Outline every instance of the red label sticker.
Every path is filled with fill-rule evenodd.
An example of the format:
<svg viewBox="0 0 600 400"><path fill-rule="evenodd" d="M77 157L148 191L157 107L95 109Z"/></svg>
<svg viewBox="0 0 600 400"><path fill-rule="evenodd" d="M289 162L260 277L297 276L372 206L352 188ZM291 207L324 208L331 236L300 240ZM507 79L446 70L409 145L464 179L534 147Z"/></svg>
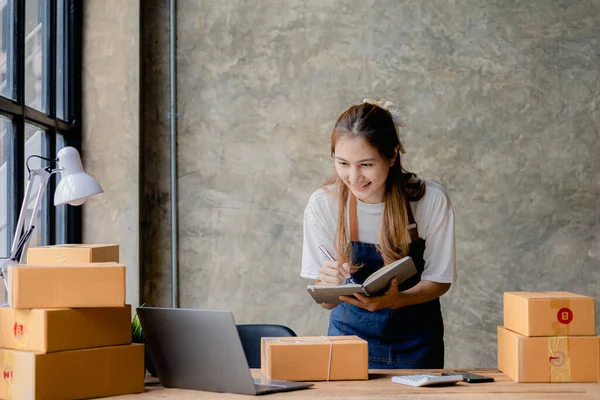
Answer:
<svg viewBox="0 0 600 400"><path fill-rule="evenodd" d="M559 351L558 351L554 353L554 356L550 356L549 359L550 364L555 367L560 367L564 365L565 363L565 357L563 353Z"/></svg>
<svg viewBox="0 0 600 400"><path fill-rule="evenodd" d="M16 321L13 328L14 336L17 337L22 336L24 333L24 325L17 322Z"/></svg>
<svg viewBox="0 0 600 400"><path fill-rule="evenodd" d="M562 324L568 324L572 322L573 318L573 312L568 308L562 308L557 312L557 317L558 321Z"/></svg>
<svg viewBox="0 0 600 400"><path fill-rule="evenodd" d="M13 371L11 370L4 370L3 373L3 378L6 380L11 379L13 376Z"/></svg>

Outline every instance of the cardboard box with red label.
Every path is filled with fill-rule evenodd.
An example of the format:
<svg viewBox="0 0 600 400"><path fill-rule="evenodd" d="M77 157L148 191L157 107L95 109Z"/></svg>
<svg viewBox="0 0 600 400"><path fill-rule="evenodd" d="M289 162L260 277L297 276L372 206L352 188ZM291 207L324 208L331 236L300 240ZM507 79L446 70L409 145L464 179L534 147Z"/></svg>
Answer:
<svg viewBox="0 0 600 400"><path fill-rule="evenodd" d="M0 366L2 373L2 380L0 380L0 399L37 400L65 400L103 397L144 392L144 346L139 344L76 350L42 354L34 352L0 349Z"/></svg>
<svg viewBox="0 0 600 400"><path fill-rule="evenodd" d="M595 335L595 301L592 297L566 292L505 292L504 297L504 327L498 327L498 368L516 382L598 382L600 378L600 338Z"/></svg>
<svg viewBox="0 0 600 400"><path fill-rule="evenodd" d="M87 348L130 344L132 339L131 332L131 306L121 307L74 309L22 309L0 308L0 348L30 351L44 353Z"/></svg>

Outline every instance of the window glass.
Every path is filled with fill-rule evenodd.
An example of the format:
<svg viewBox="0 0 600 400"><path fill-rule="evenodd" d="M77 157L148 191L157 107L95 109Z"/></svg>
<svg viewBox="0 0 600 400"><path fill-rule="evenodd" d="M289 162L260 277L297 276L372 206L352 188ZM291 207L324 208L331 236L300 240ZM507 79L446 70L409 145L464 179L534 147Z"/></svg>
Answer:
<svg viewBox="0 0 600 400"><path fill-rule="evenodd" d="M48 55L47 26L47 4L48 0L26 0L25 29L25 105L29 106L43 112L47 112L48 66L47 53Z"/></svg>
<svg viewBox="0 0 600 400"><path fill-rule="evenodd" d="M8 98L15 99L13 87L14 39L14 19L12 3L11 1L0 1L0 95Z"/></svg>

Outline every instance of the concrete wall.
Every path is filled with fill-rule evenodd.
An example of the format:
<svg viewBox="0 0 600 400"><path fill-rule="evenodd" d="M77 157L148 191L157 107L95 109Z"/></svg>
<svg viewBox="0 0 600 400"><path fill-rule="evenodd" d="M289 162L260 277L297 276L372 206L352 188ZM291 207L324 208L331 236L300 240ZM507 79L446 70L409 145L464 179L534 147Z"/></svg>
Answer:
<svg viewBox="0 0 600 400"><path fill-rule="evenodd" d="M600 278L599 183L600 76L599 71L600 4L593 1L438 1L416 2L378 1L177 1L178 164L181 307L231 309L239 323L282 323L302 335L326 333L328 312L315 305L303 289L307 282L299 277L302 236L302 213L309 195L332 170L327 141L337 115L366 96L394 100L405 114L409 127L403 131L407 166L422 176L440 182L448 189L455 208L459 280L442 300L446 327L446 367L496 367L496 326L502 324L502 292L518 290L567 290L595 296ZM140 225L143 301L153 305L170 306L168 59L168 1L141 1L142 26L138 37L128 15L138 6L127 2L125 16L112 12L104 0L89 2L102 19L87 20L93 35L86 42L86 138L89 148L99 145L99 131L116 142L109 146L120 154L136 152L137 140L122 134L136 129L133 107L141 106L141 156L139 170L130 158L106 152L86 161L116 168L103 174L115 192L86 211L86 237L114 237L126 245L136 240L126 231L135 221L135 212L115 194L122 191L135 199L136 184L141 192ZM123 66L135 66L137 45L141 47L142 75ZM143 93L141 104L136 104L133 83L140 77ZM90 224L108 220L96 232ZM103 100L117 99L121 106ZM91 110L90 104L106 105Z"/></svg>
<svg viewBox="0 0 600 400"><path fill-rule="evenodd" d="M84 5L83 32L83 59L82 78L83 84L82 107L83 112L82 141L83 164L86 170L100 182L105 193L87 200L83 208L83 243L118 243L120 247L120 258L127 268L127 302L135 306L139 304L139 261L140 231L139 227L140 169L140 23L140 6L137 0L87 0Z"/></svg>

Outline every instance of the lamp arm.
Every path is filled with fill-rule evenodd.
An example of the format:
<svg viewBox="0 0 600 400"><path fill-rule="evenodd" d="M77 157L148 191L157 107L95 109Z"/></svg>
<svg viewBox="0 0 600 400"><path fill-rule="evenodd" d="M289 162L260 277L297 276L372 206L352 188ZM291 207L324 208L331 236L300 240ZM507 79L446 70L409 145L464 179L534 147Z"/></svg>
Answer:
<svg viewBox="0 0 600 400"><path fill-rule="evenodd" d="M32 183L35 175L35 171L30 171L28 177L23 203L22 203L16 229L14 233L13 240L9 257L10 259L14 258L17 246L21 238L23 232L25 213L26 215L26 207L27 201L30 195Z"/></svg>
<svg viewBox="0 0 600 400"><path fill-rule="evenodd" d="M25 218L27 205L31 192L31 187L36 175L40 177L40 186L37 194L29 224L28 225L28 230L32 228L35 220L50 177L55 171L48 168L38 168L30 171L21 209L11 249L10 258L20 264L27 249L29 240L27 240L21 253L19 260L14 260L17 254L19 242L20 243L25 225Z"/></svg>
<svg viewBox="0 0 600 400"><path fill-rule="evenodd" d="M26 238L24 238L25 241L20 251L19 264L22 264L25 259L31 236L31 234L29 231L34 229L34 224L41 205L41 201L45 192L50 174L49 173L45 180L42 181L39 188L35 201L31 216L30 221L28 228L25 232L26 235L30 235Z"/></svg>

